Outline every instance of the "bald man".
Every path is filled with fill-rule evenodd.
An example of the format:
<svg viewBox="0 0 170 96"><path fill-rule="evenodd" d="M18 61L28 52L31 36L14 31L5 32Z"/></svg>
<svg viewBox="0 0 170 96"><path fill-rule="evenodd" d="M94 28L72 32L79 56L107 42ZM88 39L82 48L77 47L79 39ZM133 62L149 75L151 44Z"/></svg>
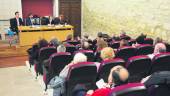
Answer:
<svg viewBox="0 0 170 96"><path fill-rule="evenodd" d="M90 90L88 91L86 96L108 96L111 91L111 89L117 86L121 86L120 85L128 83L128 81L127 83L129 77L129 73L127 69L122 66L118 65L119 66L116 66L112 68L108 77L108 84L104 85L103 88L95 90L96 91Z"/></svg>

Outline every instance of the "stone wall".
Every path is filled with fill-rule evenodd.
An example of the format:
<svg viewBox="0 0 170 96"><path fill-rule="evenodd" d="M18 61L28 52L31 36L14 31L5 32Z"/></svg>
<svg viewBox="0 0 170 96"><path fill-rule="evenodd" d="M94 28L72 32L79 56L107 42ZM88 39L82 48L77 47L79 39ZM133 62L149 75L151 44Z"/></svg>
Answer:
<svg viewBox="0 0 170 96"><path fill-rule="evenodd" d="M99 31L107 33L111 35L114 34L119 34L122 30L126 31L129 35L135 38L137 36L141 33L144 33L148 35L148 37L153 37L151 38L159 37L164 38L162 39L170 41L169 36L170 38L170 0L83 0L82 3L82 8L83 14L82 18L83 24L82 28L83 30L82 32L83 34L87 33L94 37Z"/></svg>

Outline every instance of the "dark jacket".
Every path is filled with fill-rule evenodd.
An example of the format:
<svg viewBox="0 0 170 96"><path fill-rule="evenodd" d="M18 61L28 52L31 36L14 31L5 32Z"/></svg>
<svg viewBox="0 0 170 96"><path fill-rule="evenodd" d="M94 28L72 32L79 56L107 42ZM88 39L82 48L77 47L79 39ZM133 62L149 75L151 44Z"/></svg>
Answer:
<svg viewBox="0 0 170 96"><path fill-rule="evenodd" d="M29 26L33 25L33 21L32 23L31 18L26 18L26 26Z"/></svg>
<svg viewBox="0 0 170 96"><path fill-rule="evenodd" d="M18 34L18 30L17 19L16 18L12 18L11 20L10 18L10 28L14 33L15 31L17 35ZM20 26L23 25L23 22L21 18L19 18L19 24Z"/></svg>

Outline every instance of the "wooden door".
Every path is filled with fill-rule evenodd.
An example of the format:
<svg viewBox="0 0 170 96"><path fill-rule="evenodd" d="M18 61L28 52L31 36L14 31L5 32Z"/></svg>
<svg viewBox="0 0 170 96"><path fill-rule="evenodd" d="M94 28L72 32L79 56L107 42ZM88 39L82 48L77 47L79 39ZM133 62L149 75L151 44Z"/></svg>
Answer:
<svg viewBox="0 0 170 96"><path fill-rule="evenodd" d="M64 15L68 18L69 24L73 25L74 27L74 36L81 36L81 0L59 0L59 14L63 14Z"/></svg>

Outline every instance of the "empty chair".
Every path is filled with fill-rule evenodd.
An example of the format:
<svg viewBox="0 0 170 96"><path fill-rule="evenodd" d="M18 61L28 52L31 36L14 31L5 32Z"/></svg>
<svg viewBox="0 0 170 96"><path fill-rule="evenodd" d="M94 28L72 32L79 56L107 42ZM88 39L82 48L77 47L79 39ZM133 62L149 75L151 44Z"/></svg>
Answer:
<svg viewBox="0 0 170 96"><path fill-rule="evenodd" d="M116 53L116 58L121 58L125 60L125 61L129 60L127 59L136 55L136 49L130 46L126 46L124 47L123 47L119 49L118 50Z"/></svg>
<svg viewBox="0 0 170 96"><path fill-rule="evenodd" d="M148 56L142 55L140 56L136 56L129 58L128 62L126 63L126 67L128 70L130 74L129 81L130 82L140 82L142 78L144 78L148 75L151 68L151 60Z"/></svg>
<svg viewBox="0 0 170 96"><path fill-rule="evenodd" d="M124 60L119 58L115 58L115 59L106 60L102 61L102 63L100 65L98 76L97 75L98 80L101 79L103 79L106 83L108 81L108 77L111 69L115 66L120 65L124 66L125 65L125 61Z"/></svg>
<svg viewBox="0 0 170 96"><path fill-rule="evenodd" d="M170 71L170 53L160 53L162 54L158 54L155 56L154 57L152 61L152 63L151 74L155 72L162 71Z"/></svg>
<svg viewBox="0 0 170 96"><path fill-rule="evenodd" d="M77 47L73 45L67 44L66 47L66 52L68 52L72 54L77 50Z"/></svg>
<svg viewBox="0 0 170 96"><path fill-rule="evenodd" d="M74 52L77 53L79 52L85 54L87 57L87 61L92 62L96 59L95 58L94 54L92 50L81 50Z"/></svg>
<svg viewBox="0 0 170 96"><path fill-rule="evenodd" d="M148 96L148 93L145 86L143 84L139 83L128 83L130 84L123 85L113 88L109 96Z"/></svg>
<svg viewBox="0 0 170 96"><path fill-rule="evenodd" d="M72 96L70 95L72 90L75 86L75 85L80 84L84 84L87 88L88 89L92 89L94 86L97 74L97 68L94 62L82 62L71 66L71 70L69 70L69 74L66 80L66 96Z"/></svg>
<svg viewBox="0 0 170 96"><path fill-rule="evenodd" d="M44 80L45 84L49 84L47 83L55 76L59 75L59 74L65 66L71 62L72 58L71 54L67 52L62 52L60 53L56 53L51 56L49 60L50 60L49 64L48 65L48 72L44 74L46 78Z"/></svg>
<svg viewBox="0 0 170 96"><path fill-rule="evenodd" d="M39 52L38 61L36 67L36 73L39 74L37 73L42 74L43 74L43 70L42 67L43 61L48 59L52 54L57 52L56 48L54 47L45 47L41 48Z"/></svg>
<svg viewBox="0 0 170 96"><path fill-rule="evenodd" d="M76 40L71 40L66 42L68 43L75 46L79 44L80 44L80 42Z"/></svg>
<svg viewBox="0 0 170 96"><path fill-rule="evenodd" d="M112 42L110 45L110 47L112 47L114 49L118 49L120 46L120 41L114 41L116 42Z"/></svg>
<svg viewBox="0 0 170 96"><path fill-rule="evenodd" d="M154 50L153 46L149 44L144 44L137 46L136 56L137 55L145 55L152 54Z"/></svg>
<svg viewBox="0 0 170 96"><path fill-rule="evenodd" d="M155 41L151 38L145 38L144 40L144 44L149 44L153 45L153 41Z"/></svg>

